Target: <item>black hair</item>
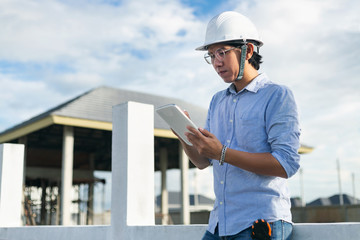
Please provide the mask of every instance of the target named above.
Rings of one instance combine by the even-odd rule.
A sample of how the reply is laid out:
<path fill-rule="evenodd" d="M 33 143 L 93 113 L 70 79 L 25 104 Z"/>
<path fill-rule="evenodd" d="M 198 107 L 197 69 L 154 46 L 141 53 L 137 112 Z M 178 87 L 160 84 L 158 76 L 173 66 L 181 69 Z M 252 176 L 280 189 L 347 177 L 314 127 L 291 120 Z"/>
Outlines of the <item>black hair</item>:
<path fill-rule="evenodd" d="M 254 51 L 252 56 L 249 60 L 249 63 L 257 70 L 259 70 L 260 66 L 260 65 L 262 62 L 262 56 L 255 51 Z"/>
<path fill-rule="evenodd" d="M 249 63 L 257 70 L 261 69 L 260 68 L 260 64 L 262 63 L 262 56 L 254 49 L 252 57 L 249 59 Z M 240 42 L 233 41 L 235 42 L 229 42 L 228 45 L 239 48 L 241 48 L 242 45 L 244 45 L 244 42 L 238 43 Z M 257 48 L 256 44 L 255 46 L 254 44 L 254 48 Z"/>

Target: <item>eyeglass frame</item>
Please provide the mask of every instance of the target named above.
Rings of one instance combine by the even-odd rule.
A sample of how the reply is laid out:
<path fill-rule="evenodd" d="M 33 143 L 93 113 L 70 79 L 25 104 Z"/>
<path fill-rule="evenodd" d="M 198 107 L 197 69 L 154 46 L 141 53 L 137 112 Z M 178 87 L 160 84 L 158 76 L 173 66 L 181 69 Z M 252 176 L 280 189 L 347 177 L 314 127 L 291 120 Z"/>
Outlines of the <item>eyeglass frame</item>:
<path fill-rule="evenodd" d="M 219 49 L 215 50 L 215 54 L 214 54 L 207 52 L 204 54 L 204 58 L 207 63 L 212 65 L 215 59 L 215 57 L 218 61 L 223 62 L 225 59 L 226 53 L 237 48 L 240 48 L 240 46 L 236 46 L 238 47 L 232 47 L 228 49 L 224 50 L 223 48 L 217 48 Z M 220 50 L 221 50 L 223 55 L 223 57 L 216 53 Z M 209 59 L 210 57 L 210 61 Z"/>

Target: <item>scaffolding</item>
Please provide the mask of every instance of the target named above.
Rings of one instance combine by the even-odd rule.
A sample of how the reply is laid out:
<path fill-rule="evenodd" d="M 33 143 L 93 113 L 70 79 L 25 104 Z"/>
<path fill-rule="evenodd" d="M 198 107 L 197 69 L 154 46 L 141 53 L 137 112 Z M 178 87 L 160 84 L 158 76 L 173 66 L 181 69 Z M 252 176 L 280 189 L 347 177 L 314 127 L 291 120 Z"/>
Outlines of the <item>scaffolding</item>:
<path fill-rule="evenodd" d="M 25 184 L 24 190 L 23 219 L 23 225 L 60 225 L 61 221 L 60 210 L 60 206 L 61 190 L 60 181 L 56 181 L 44 178 L 31 179 L 27 178 Z M 94 209 L 94 186 L 101 183 L 103 189 L 105 189 L 106 179 L 95 178 L 93 179 L 88 179 L 74 180 L 72 190 L 72 194 L 73 198 L 71 211 L 72 221 L 72 225 L 93 225 Z M 103 202 L 105 191 L 102 191 L 101 201 Z M 102 213 L 105 213 L 104 203 L 102 203 Z"/>

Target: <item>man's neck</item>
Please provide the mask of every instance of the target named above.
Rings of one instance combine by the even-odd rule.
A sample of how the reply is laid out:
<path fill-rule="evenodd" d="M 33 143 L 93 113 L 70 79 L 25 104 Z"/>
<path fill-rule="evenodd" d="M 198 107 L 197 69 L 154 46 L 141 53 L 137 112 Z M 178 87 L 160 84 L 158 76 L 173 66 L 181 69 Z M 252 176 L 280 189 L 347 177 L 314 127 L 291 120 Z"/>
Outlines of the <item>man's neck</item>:
<path fill-rule="evenodd" d="M 236 87 L 236 92 L 238 92 L 242 90 L 244 88 L 254 79 L 258 76 L 258 71 L 252 68 L 250 71 L 245 72 L 242 79 L 235 81 L 234 80 L 235 89 Z"/>

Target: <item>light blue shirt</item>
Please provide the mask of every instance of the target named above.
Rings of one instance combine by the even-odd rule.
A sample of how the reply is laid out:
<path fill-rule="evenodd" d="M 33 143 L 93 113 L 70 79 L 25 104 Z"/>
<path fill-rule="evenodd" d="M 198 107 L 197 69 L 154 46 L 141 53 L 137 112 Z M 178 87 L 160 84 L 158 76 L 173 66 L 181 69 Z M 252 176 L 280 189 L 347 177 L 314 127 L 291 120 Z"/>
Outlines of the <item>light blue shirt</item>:
<path fill-rule="evenodd" d="M 279 162 L 285 170 L 289 178 L 298 170 L 300 157 L 298 153 L 300 131 L 296 104 L 292 93 L 287 87 L 272 83 L 265 74 L 261 74 L 242 90 L 237 92 L 232 84 L 228 89 L 221 91 L 214 95 L 209 108 L 207 120 L 205 128 L 216 136 L 222 143 L 232 149 L 254 153 L 270 152 Z M 291 222 L 290 197 L 286 179 L 282 178 L 255 174 L 226 163 L 219 165 L 217 160 L 210 160 L 213 164 L 215 200 L 214 208 L 210 215 L 208 230 L 213 233 L 217 224 L 220 236 L 233 235 L 251 226 L 254 221 L 261 218 L 271 222 L 279 220 Z"/>

